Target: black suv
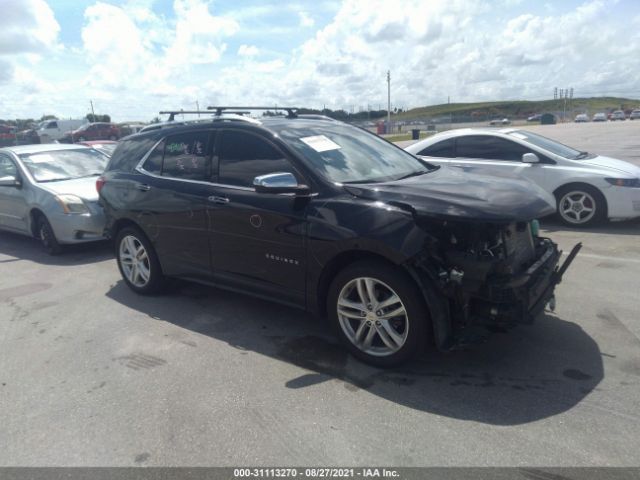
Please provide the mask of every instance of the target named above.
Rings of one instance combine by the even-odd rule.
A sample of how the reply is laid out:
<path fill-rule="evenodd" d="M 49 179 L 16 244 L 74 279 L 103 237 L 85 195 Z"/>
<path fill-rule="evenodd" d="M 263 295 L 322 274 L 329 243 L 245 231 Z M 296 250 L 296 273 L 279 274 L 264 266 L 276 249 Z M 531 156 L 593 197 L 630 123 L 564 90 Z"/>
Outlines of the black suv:
<path fill-rule="evenodd" d="M 219 112 L 211 121 L 161 128 L 125 138 L 118 146 L 97 185 L 107 218 L 107 235 L 114 238 L 118 266 L 128 287 L 141 294 L 160 292 L 166 277 L 178 277 L 247 293 L 328 316 L 342 341 L 356 357 L 375 365 L 390 366 L 405 361 L 429 341 L 442 351 L 465 345 L 487 329 L 531 321 L 553 298 L 554 288 L 580 247 L 576 246 L 562 268 L 558 268 L 560 253 L 555 242 L 537 235 L 534 219 L 554 212 L 546 193 L 528 182 L 487 177 L 431 166 L 368 131 L 323 117 L 294 114 L 258 120 Z"/>

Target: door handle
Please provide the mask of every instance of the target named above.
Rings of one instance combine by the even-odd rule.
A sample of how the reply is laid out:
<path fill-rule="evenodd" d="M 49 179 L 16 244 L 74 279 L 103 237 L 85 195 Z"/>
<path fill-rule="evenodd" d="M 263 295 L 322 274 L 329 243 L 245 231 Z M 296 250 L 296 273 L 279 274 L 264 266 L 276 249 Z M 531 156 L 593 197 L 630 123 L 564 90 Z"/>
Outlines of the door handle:
<path fill-rule="evenodd" d="M 207 199 L 211 202 L 218 204 L 224 205 L 229 203 L 229 199 L 227 197 L 215 196 L 211 196 Z"/>
<path fill-rule="evenodd" d="M 136 189 L 140 190 L 141 191 L 148 191 L 152 188 L 149 185 L 145 184 L 138 183 L 137 185 L 136 183 Z"/>

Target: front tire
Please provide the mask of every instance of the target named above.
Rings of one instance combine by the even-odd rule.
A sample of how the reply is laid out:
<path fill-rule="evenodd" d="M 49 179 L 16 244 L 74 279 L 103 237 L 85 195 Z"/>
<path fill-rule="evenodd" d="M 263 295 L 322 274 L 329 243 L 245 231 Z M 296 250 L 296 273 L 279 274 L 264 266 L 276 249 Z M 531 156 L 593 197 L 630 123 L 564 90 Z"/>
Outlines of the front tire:
<path fill-rule="evenodd" d="M 563 224 L 572 227 L 590 227 L 602 222 L 606 219 L 606 200 L 600 191 L 594 187 L 587 185 L 568 185 L 555 192 L 557 204 L 557 214 Z"/>
<path fill-rule="evenodd" d="M 49 222 L 45 216 L 41 214 L 37 221 L 37 226 L 36 230 L 40 241 L 44 250 L 51 255 L 57 255 L 62 253 L 62 247 L 59 243 Z"/>
<path fill-rule="evenodd" d="M 337 275 L 331 285 L 327 301 L 327 311 L 341 341 L 354 356 L 366 363 L 380 367 L 392 367 L 405 362 L 417 354 L 427 340 L 429 320 L 422 294 L 413 280 L 399 268 L 381 262 L 361 261 L 348 266 Z"/>
<path fill-rule="evenodd" d="M 133 227 L 126 227 L 118 232 L 115 243 L 117 264 L 125 283 L 135 292 L 141 294 L 152 294 L 161 292 L 165 284 L 165 279 L 156 253 L 151 243 L 140 229 Z"/>

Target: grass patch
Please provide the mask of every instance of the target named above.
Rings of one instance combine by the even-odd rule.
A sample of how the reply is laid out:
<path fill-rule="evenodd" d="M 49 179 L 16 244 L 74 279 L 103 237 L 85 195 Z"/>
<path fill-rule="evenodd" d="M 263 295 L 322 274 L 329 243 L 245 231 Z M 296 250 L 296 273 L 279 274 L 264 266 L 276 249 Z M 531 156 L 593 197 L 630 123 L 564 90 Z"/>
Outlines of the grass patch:
<path fill-rule="evenodd" d="M 401 134 L 385 136 L 383 138 L 391 143 L 396 142 L 412 140 L 412 136 L 410 132 L 405 134 Z M 419 139 L 423 139 L 428 137 L 436 132 L 425 132 L 421 131 L 420 134 Z"/>

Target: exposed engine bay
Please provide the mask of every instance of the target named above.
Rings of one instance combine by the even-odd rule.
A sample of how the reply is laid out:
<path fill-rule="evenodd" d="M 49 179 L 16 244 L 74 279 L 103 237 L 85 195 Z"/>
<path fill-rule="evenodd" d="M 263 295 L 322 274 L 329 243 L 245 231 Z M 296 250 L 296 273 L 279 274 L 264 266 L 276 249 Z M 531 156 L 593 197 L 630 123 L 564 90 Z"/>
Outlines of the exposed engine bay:
<path fill-rule="evenodd" d="M 558 268 L 561 252 L 553 241 L 537 235 L 537 222 L 484 223 L 462 222 L 428 219 L 419 223 L 429 234 L 423 257 L 417 259 L 417 266 L 446 299 L 443 313 L 450 330 L 446 340 L 446 348 L 452 348 L 473 342 L 469 338 L 478 336 L 479 327 L 486 329 L 504 328 L 532 321 L 552 299 L 555 285 L 560 282 L 562 275 L 582 245 L 576 245 L 562 267 Z"/>

